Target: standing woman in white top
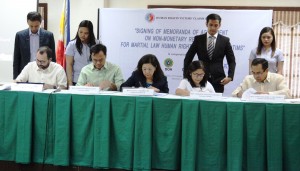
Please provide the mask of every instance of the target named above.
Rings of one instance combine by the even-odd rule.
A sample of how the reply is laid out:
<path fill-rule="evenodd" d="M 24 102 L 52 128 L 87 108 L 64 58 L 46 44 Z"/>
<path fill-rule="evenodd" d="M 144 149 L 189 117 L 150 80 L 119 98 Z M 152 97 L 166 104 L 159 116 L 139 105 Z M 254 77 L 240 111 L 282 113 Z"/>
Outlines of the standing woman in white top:
<path fill-rule="evenodd" d="M 205 69 L 204 65 L 202 61 L 193 61 L 188 67 L 185 77 L 180 83 L 178 88 L 175 90 L 176 95 L 187 96 L 189 96 L 191 91 L 206 92 L 216 93 L 212 85 L 207 81 L 207 77 L 205 74 Z"/>
<path fill-rule="evenodd" d="M 65 54 L 66 56 L 66 71 L 68 83 L 68 87 L 76 84 L 78 80 L 79 75 L 82 68 L 88 64 L 91 63 L 90 54 L 90 48 L 91 46 L 99 43 L 99 42 L 95 37 L 93 29 L 93 25 L 91 21 L 87 20 L 84 20 L 80 22 L 76 36 L 67 46 Z"/>
<path fill-rule="evenodd" d="M 251 68 L 251 64 L 254 58 L 263 58 L 267 60 L 269 68 L 269 72 L 276 73 L 283 75 L 283 66 L 284 60 L 283 53 L 280 49 L 276 48 L 276 44 L 275 35 L 273 29 L 269 27 L 264 27 L 261 31 L 259 37 L 258 43 L 258 47 L 252 50 L 250 54 L 249 61 L 249 68 Z"/>

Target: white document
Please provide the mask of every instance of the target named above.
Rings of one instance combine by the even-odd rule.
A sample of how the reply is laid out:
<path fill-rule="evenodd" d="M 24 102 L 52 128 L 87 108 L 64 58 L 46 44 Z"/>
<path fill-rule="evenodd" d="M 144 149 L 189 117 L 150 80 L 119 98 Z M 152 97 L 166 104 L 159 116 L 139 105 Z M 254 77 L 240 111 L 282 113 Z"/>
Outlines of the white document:
<path fill-rule="evenodd" d="M 0 90 L 10 90 L 11 88 L 11 84 L 14 84 L 12 83 L 10 84 L 4 84 L 0 86 Z"/>
<path fill-rule="evenodd" d="M 249 100 L 251 94 L 252 96 L 254 94 L 258 91 L 254 90 L 256 89 L 250 88 L 245 91 L 244 92 L 242 95 L 241 100 Z"/>

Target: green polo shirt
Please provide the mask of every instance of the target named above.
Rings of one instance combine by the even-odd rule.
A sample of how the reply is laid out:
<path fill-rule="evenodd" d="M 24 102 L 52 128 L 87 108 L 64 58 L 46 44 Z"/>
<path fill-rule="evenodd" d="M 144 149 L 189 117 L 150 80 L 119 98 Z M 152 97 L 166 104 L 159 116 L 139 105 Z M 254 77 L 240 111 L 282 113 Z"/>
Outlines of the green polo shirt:
<path fill-rule="evenodd" d="M 82 68 L 76 85 L 79 86 L 83 86 L 87 84 L 88 83 L 90 83 L 96 86 L 98 86 L 102 81 L 107 80 L 112 82 L 115 84 L 116 84 L 118 91 L 120 87 L 120 86 L 124 81 L 122 73 L 120 67 L 116 65 L 106 61 L 104 65 L 100 70 L 95 68 L 93 63 L 89 64 Z"/>

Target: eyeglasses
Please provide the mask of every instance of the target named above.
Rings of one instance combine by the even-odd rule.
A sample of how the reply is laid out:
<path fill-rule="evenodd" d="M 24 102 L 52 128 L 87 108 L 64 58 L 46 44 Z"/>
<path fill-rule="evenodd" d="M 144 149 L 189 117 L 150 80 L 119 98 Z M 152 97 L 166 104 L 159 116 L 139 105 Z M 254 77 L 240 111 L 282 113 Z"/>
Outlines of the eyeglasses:
<path fill-rule="evenodd" d="M 253 72 L 252 70 L 252 75 L 262 76 L 262 74 L 266 71 L 260 72 Z"/>
<path fill-rule="evenodd" d="M 193 76 L 198 77 L 204 77 L 205 73 L 197 74 L 199 73 L 192 73 Z"/>

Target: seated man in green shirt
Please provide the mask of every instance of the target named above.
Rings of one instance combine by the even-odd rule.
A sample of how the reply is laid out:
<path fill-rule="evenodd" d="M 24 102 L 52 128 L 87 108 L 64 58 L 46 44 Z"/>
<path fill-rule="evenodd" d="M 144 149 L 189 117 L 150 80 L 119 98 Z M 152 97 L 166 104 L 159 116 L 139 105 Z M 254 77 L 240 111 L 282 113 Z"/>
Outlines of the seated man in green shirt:
<path fill-rule="evenodd" d="M 93 45 L 90 49 L 90 52 L 92 60 L 92 63 L 89 64 L 82 68 L 78 79 L 77 86 L 99 86 L 100 90 L 108 90 L 115 91 L 119 90 L 120 86 L 124 81 L 122 73 L 120 67 L 116 65 L 106 61 L 106 57 L 107 47 L 102 44 L 95 44 L 97 45 Z"/>

